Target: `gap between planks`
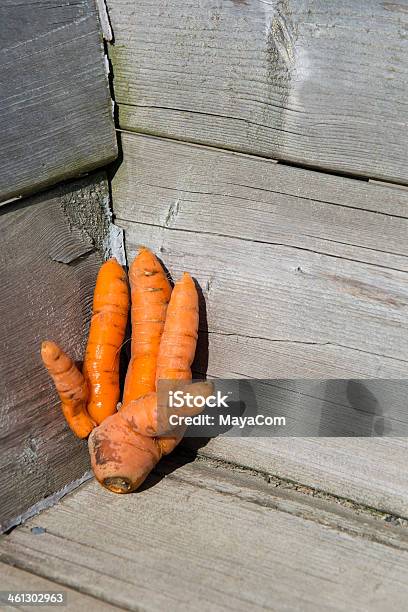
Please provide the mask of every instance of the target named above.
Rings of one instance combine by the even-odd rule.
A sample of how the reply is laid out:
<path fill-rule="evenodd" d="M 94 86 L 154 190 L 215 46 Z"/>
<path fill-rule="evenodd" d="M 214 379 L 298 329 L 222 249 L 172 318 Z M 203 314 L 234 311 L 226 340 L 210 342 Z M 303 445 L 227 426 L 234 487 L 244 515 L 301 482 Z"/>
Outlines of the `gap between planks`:
<path fill-rule="evenodd" d="M 328 175 L 358 181 L 364 182 L 391 188 L 408 190 L 408 185 L 397 181 L 387 181 L 377 179 L 368 175 L 337 171 L 316 165 L 297 163 L 289 160 L 273 158 L 257 153 L 249 151 L 237 150 L 228 146 L 212 145 L 210 143 L 185 140 L 181 138 L 169 137 L 164 134 L 154 134 L 148 131 L 127 129 L 115 127 L 117 134 L 139 135 L 143 137 L 184 144 L 193 147 L 229 153 L 238 156 L 247 157 L 261 160 L 280 165 Z"/>
<path fill-rule="evenodd" d="M 301 0 L 261 2 L 255 1 L 214 3 L 209 0 L 200 3 L 158 0 L 152 13 L 148 2 L 143 1 L 135 8 L 131 0 L 108 0 L 116 44 L 110 51 L 115 77 L 115 91 L 121 127 L 138 131 L 247 151 L 320 168 L 406 183 L 405 143 L 401 132 L 406 114 L 405 97 L 406 67 L 402 61 L 407 44 L 403 30 L 405 17 L 402 5 L 374 0 L 369 6 L 343 1 L 336 4 L 312 1 L 307 8 Z M 379 44 L 378 23 L 382 34 L 388 45 Z"/>
<path fill-rule="evenodd" d="M 300 482 L 277 476 L 268 472 L 253 468 L 247 465 L 237 463 L 205 454 L 205 447 L 195 455 L 193 451 L 197 439 L 191 438 L 184 438 L 181 446 L 174 456 L 170 455 L 169 459 L 159 463 L 153 471 L 153 475 L 156 474 L 182 481 L 188 479 L 183 471 L 173 472 L 175 466 L 183 465 L 184 458 L 189 461 L 194 461 L 205 470 L 221 470 L 225 477 L 229 475 L 231 479 L 240 474 L 246 479 L 247 487 L 252 482 L 253 488 L 268 492 L 278 498 L 295 500 L 320 510 L 324 509 L 336 516 L 343 516 L 344 511 L 349 518 L 355 517 L 364 522 L 366 527 L 380 528 L 383 535 L 391 533 L 388 526 L 402 528 L 397 532 L 406 542 L 408 551 L 408 519 L 393 513 L 383 511 L 371 506 L 315 488 L 305 485 Z M 391 542 L 378 539 L 374 532 L 370 530 L 366 534 L 358 533 L 371 540 L 395 545 Z M 303 517 L 326 525 L 329 523 L 312 514 Z M 254 499 L 253 502 L 275 509 L 279 506 Z M 278 507 L 283 511 L 298 515 L 297 511 L 291 507 Z M 203 479 L 198 486 L 205 488 L 210 488 Z M 339 529 L 339 525 L 332 521 L 330 525 Z M 233 495 L 232 491 L 225 491 L 225 494 Z M 352 534 L 356 531 L 344 529 Z M 240 491 L 235 493 L 240 498 Z M 385 531 L 381 530 L 385 525 Z"/>

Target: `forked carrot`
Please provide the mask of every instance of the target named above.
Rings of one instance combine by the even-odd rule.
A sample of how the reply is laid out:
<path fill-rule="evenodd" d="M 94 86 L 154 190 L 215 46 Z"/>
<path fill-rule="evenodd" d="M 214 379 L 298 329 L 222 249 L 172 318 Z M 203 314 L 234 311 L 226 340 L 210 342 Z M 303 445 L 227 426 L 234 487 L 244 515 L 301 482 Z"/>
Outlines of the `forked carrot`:
<path fill-rule="evenodd" d="M 88 389 L 84 377 L 70 357 L 64 353 L 56 343 L 49 341 L 43 341 L 41 348 L 41 356 L 44 364 L 51 376 L 53 380 L 61 401 L 61 408 L 70 428 L 77 437 L 86 439 L 96 424 L 90 418 L 86 408 L 88 397 Z"/>
<path fill-rule="evenodd" d="M 157 392 L 152 393 L 140 398 L 107 419 L 92 431 L 89 437 L 88 442 L 92 468 L 96 478 L 103 486 L 115 493 L 128 493 L 137 489 L 143 482 L 162 456 L 171 452 L 183 437 L 186 428 L 183 426 L 173 427 L 162 436 L 154 437 L 157 432 L 157 420 L 156 416 L 157 402 Z M 212 382 L 195 382 L 189 386 L 189 390 L 191 397 L 207 397 L 214 392 Z M 177 416 L 191 416 L 200 412 L 202 408 L 191 408 L 186 406 L 177 410 Z M 138 415 L 143 415 L 141 419 Z M 148 435 L 143 435 L 141 431 Z"/>
<path fill-rule="evenodd" d="M 119 363 L 120 351 L 124 338 L 129 306 L 129 292 L 126 274 L 116 259 L 112 258 L 104 263 L 99 270 L 96 283 L 93 302 L 93 310 L 87 347 L 84 360 L 83 373 L 89 389 L 88 413 L 98 425 L 107 417 L 115 413 L 119 397 Z"/>
<path fill-rule="evenodd" d="M 97 479 L 103 486 L 116 493 L 126 493 L 137 489 L 160 459 L 162 455 L 172 451 L 181 439 L 185 429 L 180 427 L 173 431 L 166 432 L 161 442 L 160 437 L 153 437 L 158 433 L 157 394 L 151 393 L 124 407 L 120 412 L 110 417 L 92 432 L 89 439 L 89 447 L 93 471 Z M 156 380 L 170 380 L 191 381 L 191 367 L 196 347 L 198 327 L 198 297 L 195 285 L 189 274 L 185 273 L 180 281 L 174 287 L 167 310 L 167 314 L 158 355 Z M 212 392 L 212 383 L 197 383 L 197 394 L 208 395 Z"/>
<path fill-rule="evenodd" d="M 124 406 L 130 402 L 150 392 L 155 390 L 157 359 L 161 337 L 165 322 L 167 307 L 171 293 L 171 286 L 160 263 L 153 253 L 145 247 L 141 247 L 129 270 L 129 278 L 131 290 L 131 321 L 132 327 L 131 358 L 128 368 L 125 383 L 123 401 Z"/>

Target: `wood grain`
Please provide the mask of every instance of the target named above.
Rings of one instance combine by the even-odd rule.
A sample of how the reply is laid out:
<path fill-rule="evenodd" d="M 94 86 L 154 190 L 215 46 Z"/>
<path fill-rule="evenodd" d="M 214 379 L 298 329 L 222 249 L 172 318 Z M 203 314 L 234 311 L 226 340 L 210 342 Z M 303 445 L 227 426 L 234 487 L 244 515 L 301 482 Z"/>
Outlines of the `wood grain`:
<path fill-rule="evenodd" d="M 120 225 L 125 228 L 129 260 L 139 244 L 146 244 L 157 252 L 176 279 L 185 268 L 196 277 L 202 289 L 206 307 L 201 310 L 201 331 L 196 369 L 217 377 L 294 378 L 406 378 L 408 356 L 407 207 L 407 191 L 283 166 L 260 159 L 133 134 L 122 134 L 124 161 L 112 182 L 114 208 Z M 408 479 L 405 468 L 407 445 L 406 439 L 219 439 L 211 441 L 199 452 L 272 473 L 408 517 Z"/>
<path fill-rule="evenodd" d="M 115 96 L 119 104 L 120 126 L 126 129 L 251 153 L 333 171 L 380 178 L 407 184 L 408 178 L 406 159 L 407 87 L 408 15 L 404 3 L 387 3 L 380 0 L 339 0 L 335 2 L 291 0 L 205 0 L 199 3 L 185 0 L 160 0 L 153 5 L 147 0 L 135 3 L 131 0 L 108 0 L 116 44 L 110 51 L 114 70 Z"/>
<path fill-rule="evenodd" d="M 355 611 L 402 610 L 408 595 L 406 568 L 408 560 L 408 541 L 405 529 L 391 526 L 365 515 L 358 516 L 351 510 L 301 494 L 276 488 L 249 474 L 195 462 L 184 466 L 164 464 L 161 473 L 150 479 L 143 491 L 130 496 L 114 496 L 93 482 L 83 486 L 57 506 L 14 531 L 0 542 L 0 557 L 4 561 L 130 610 L 230 609 L 314 611 L 318 610 Z M 40 535 L 34 535 L 31 530 L 36 525 L 46 531 Z"/>
<path fill-rule="evenodd" d="M 102 39 L 95 4 L 92 0 L 60 2 L 56 0 L 21 2 L 17 0 L 4 0 L 0 8 L 0 36 L 2 42 L 0 52 L 0 129 L 2 136 L 0 159 L 2 170 L 0 180 L 0 201 L 43 188 L 64 179 L 84 173 L 96 167 L 105 165 L 116 157 L 117 149 L 109 89 L 105 68 Z"/>
<path fill-rule="evenodd" d="M 71 589 L 63 588 L 60 585 L 31 573 L 30 573 L 0 562 L 0 591 L 15 591 L 19 593 L 35 592 L 38 593 L 59 593 L 63 592 L 65 597 L 65 604 L 63 609 L 71 612 L 75 612 L 79 609 L 85 609 L 91 612 L 97 612 L 112 611 L 117 609 L 104 602 L 85 595 Z M 32 609 L 32 605 L 26 605 L 19 603 L 17 608 L 16 605 L 2 605 L 2 611 L 6 612 L 18 609 L 30 612 Z M 48 612 L 55 612 L 55 604 L 53 605 L 41 605 L 41 610 Z"/>
<path fill-rule="evenodd" d="M 390 199 L 403 209 L 408 203 L 408 192 L 331 176 L 336 189 L 331 196 L 327 176 L 222 152 L 130 134 L 122 134 L 124 161 L 113 179 L 112 188 L 115 213 L 126 232 L 126 242 L 131 259 L 139 243 L 146 243 L 159 253 L 176 279 L 185 268 L 195 275 L 205 297 L 208 334 L 224 335 L 231 344 L 238 338 L 265 340 L 271 346 L 282 343 L 355 351 L 401 362 L 397 368 L 408 361 L 408 320 L 406 314 L 408 299 L 407 253 L 408 219 L 389 216 Z M 299 377 L 299 363 L 294 361 L 288 376 L 278 373 L 280 378 Z M 320 376 L 328 377 L 323 364 Z M 262 378 L 272 373 L 265 368 Z"/>
<path fill-rule="evenodd" d="M 307 253 L 330 256 L 339 260 L 349 260 L 408 272 L 408 190 L 293 168 L 252 156 L 234 154 L 205 147 L 191 146 L 161 139 L 122 132 L 121 137 L 124 159 L 113 181 L 113 195 L 116 214 L 123 219 L 200 233 L 237 238 L 262 244 L 291 249 L 297 248 Z"/>
<path fill-rule="evenodd" d="M 64 421 L 53 385 L 40 360 L 40 345 L 42 340 L 51 339 L 59 343 L 76 360 L 82 360 L 91 307 L 93 288 L 101 257 L 96 248 L 99 238 L 95 229 L 98 219 L 103 227 L 100 215 L 109 192 L 105 175 L 98 174 L 2 208 L 0 217 L 2 286 L 0 298 L 0 395 L 1 403 L 0 414 L 1 442 L 0 465 L 0 522 L 2 529 L 13 523 L 13 519 L 43 498 L 54 493 L 84 473 L 88 467 L 87 443 L 75 439 Z M 71 206 L 82 211 L 93 210 L 95 225 L 89 232 L 74 223 L 69 211 Z"/>
<path fill-rule="evenodd" d="M 199 450 L 199 454 L 206 457 L 223 460 L 234 464 L 251 468 L 295 482 L 391 513 L 408 518 L 407 478 L 404 467 L 408 446 L 406 438 L 273 438 L 232 438 L 220 437 L 209 441 L 207 445 Z M 185 441 L 186 447 L 192 447 L 192 439 Z"/>

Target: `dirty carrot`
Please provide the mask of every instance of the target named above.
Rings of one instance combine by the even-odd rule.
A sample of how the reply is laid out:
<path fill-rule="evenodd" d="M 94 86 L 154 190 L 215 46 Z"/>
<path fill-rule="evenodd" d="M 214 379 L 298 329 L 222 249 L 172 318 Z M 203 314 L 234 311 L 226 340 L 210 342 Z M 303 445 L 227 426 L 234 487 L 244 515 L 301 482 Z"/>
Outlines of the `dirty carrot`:
<path fill-rule="evenodd" d="M 164 388 L 164 391 L 152 392 L 124 406 L 120 412 L 121 418 L 125 420 L 132 429 L 143 435 L 154 437 L 165 435 L 174 428 L 170 423 L 170 417 L 174 415 L 184 417 L 197 415 L 204 410 L 202 406 L 198 407 L 193 404 L 175 408 L 169 406 L 169 399 L 168 390 Z M 199 381 L 192 383 L 189 381 L 182 385 L 178 382 L 177 390 L 182 390 L 184 396 L 191 394 L 191 403 L 196 396 L 207 398 L 213 391 L 213 383 L 209 381 Z"/>
<path fill-rule="evenodd" d="M 131 322 L 132 326 L 131 357 L 126 376 L 123 399 L 123 405 L 148 393 L 155 390 L 157 359 L 161 337 L 165 322 L 167 307 L 171 293 L 171 286 L 160 263 L 153 253 L 145 247 L 141 247 L 129 270 L 129 278 L 131 290 Z"/>
<path fill-rule="evenodd" d="M 86 382 L 82 374 L 76 366 L 72 359 L 62 351 L 60 347 L 55 343 L 50 341 L 43 341 L 41 348 L 41 355 L 43 362 L 54 382 L 57 391 L 61 400 L 61 408 L 69 426 L 75 435 L 80 438 L 86 438 L 94 428 L 95 424 L 90 418 L 86 408 L 88 397 L 88 390 Z"/>
<path fill-rule="evenodd" d="M 108 418 L 92 431 L 88 441 L 92 469 L 97 480 L 106 488 L 114 493 L 130 493 L 139 487 L 161 458 L 161 449 L 155 438 L 144 436 L 132 430 L 121 416 L 121 411 Z"/>
<path fill-rule="evenodd" d="M 119 397 L 119 363 L 120 351 L 124 338 L 129 306 L 129 292 L 126 274 L 116 259 L 112 258 L 104 263 L 101 267 L 98 274 L 94 293 L 93 308 L 88 341 L 84 360 L 83 373 L 89 388 L 88 413 L 98 425 L 107 417 L 115 413 Z"/>
<path fill-rule="evenodd" d="M 119 412 L 109 417 L 100 425 L 94 429 L 89 437 L 88 442 L 92 468 L 97 479 L 103 486 L 115 493 L 128 493 L 137 489 L 143 482 L 162 456 L 171 452 L 183 437 L 185 430 L 184 426 L 173 428 L 162 436 L 154 437 L 157 432 L 157 393 L 153 392 L 127 405 Z M 213 391 L 213 386 L 211 382 L 197 382 L 189 386 L 189 391 L 192 397 L 201 396 L 208 397 Z M 197 413 L 203 409 L 193 409 L 186 407 L 177 409 L 177 416 L 189 416 Z M 144 436 L 141 432 L 149 434 Z"/>
<path fill-rule="evenodd" d="M 118 413 L 110 417 L 93 431 L 89 439 L 89 446 L 92 468 L 97 479 L 103 486 L 116 493 L 127 493 L 138 488 L 163 455 L 171 452 L 181 439 L 185 428 L 167 432 L 162 439 L 154 435 L 158 433 L 157 393 L 151 393 L 127 405 Z M 198 327 L 198 297 L 195 285 L 189 274 L 185 273 L 180 281 L 174 287 L 167 310 L 167 314 L 158 354 L 156 381 L 167 380 L 191 381 L 191 367 L 196 347 Z M 210 382 L 205 390 L 200 386 L 200 394 L 211 394 L 212 386 Z"/>

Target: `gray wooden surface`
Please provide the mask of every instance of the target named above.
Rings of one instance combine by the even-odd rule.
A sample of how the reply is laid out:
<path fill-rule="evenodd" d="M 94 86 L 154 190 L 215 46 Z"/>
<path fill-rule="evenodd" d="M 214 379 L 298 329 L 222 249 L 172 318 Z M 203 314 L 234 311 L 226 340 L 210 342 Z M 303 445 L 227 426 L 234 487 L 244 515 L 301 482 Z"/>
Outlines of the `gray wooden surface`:
<path fill-rule="evenodd" d="M 360 379 L 286 379 L 256 380 L 248 378 L 225 381 L 215 376 L 214 380 L 215 388 L 222 395 L 230 393 L 231 406 L 236 406 L 235 402 L 241 402 L 242 415 L 247 417 L 259 414 L 265 417 L 285 419 L 285 423 L 272 428 L 260 423 L 242 428 L 232 427 L 228 432 L 228 436 L 263 437 L 374 437 L 382 436 L 408 438 L 408 421 L 407 406 L 408 380 Z M 198 437 L 208 435 L 208 428 L 200 427 L 191 432 L 191 436 Z M 220 426 L 213 434 L 227 432 Z"/>
<path fill-rule="evenodd" d="M 81 476 L 88 468 L 88 456 L 86 443 L 76 440 L 64 421 L 53 385 L 40 361 L 40 344 L 43 339 L 55 340 L 78 361 L 82 359 L 91 307 L 93 288 L 102 255 L 96 250 L 104 231 L 104 209 L 108 191 L 106 178 L 100 173 L 0 209 L 0 253 L 2 285 L 0 296 L 0 431 L 1 442 L 0 465 L 0 526 L 4 528 L 18 515 L 43 498 L 56 492 L 71 481 Z M 79 211 L 84 215 L 92 213 L 95 223 L 86 230 L 75 222 Z"/>
<path fill-rule="evenodd" d="M 107 0 L 116 44 L 109 52 L 113 62 L 115 91 L 121 127 L 146 133 L 217 146 L 337 171 L 407 183 L 408 175 L 406 160 L 407 92 L 408 13 L 406 4 L 379 0 L 337 0 L 333 3 L 322 0 L 205 0 L 199 3 L 183 0 L 157 1 Z"/>
<path fill-rule="evenodd" d="M 112 611 L 117 609 L 104 602 L 85 595 L 77 591 L 63 587 L 56 583 L 40 577 L 34 574 L 24 571 L 10 565 L 0 563 L 0 591 L 15 591 L 19 593 L 35 592 L 38 593 L 59 593 L 63 592 L 65 597 L 65 604 L 62 610 L 67 610 L 71 612 L 75 612 L 86 609 L 87 611 L 96 612 Z M 14 604 L 2 605 L 1 608 L 3 612 L 14 610 L 24 610 L 29 612 L 33 609 L 32 605 Z M 41 605 L 41 610 L 47 612 L 55 612 L 56 606 L 55 605 Z"/>
<path fill-rule="evenodd" d="M 263 340 L 270 349 L 279 344 L 300 344 L 318 351 L 325 347 L 332 350 L 333 358 L 345 350 L 358 353 L 359 370 L 356 362 L 349 364 L 349 374 L 374 376 L 382 376 L 383 358 L 387 377 L 395 364 L 395 376 L 400 378 L 408 360 L 408 272 L 408 191 L 288 167 L 255 158 L 133 134 L 122 134 L 123 161 L 112 182 L 114 212 L 126 231 L 128 254 L 133 255 L 138 244 L 146 242 L 158 252 L 175 277 L 187 268 L 196 276 L 205 297 L 209 336 L 221 336 L 232 345 L 237 339 Z M 279 364 L 272 370 L 263 362 L 253 365 L 264 370 L 263 376 L 274 374 L 278 378 L 303 377 L 306 372 L 308 357 L 302 351 L 289 372 L 279 370 Z M 365 371 L 365 355 L 378 358 Z M 329 376 L 324 361 L 320 369 L 320 378 Z M 243 355 L 243 366 L 236 373 L 246 375 L 246 359 Z M 314 365 L 312 377 L 319 373 Z M 212 350 L 209 358 L 217 358 Z"/>
<path fill-rule="evenodd" d="M 281 477 L 323 491 L 401 516 L 408 518 L 408 480 L 405 467 L 408 450 L 407 439 L 384 438 L 233 438 L 219 437 L 209 441 L 198 453 L 209 458 L 219 459 Z M 191 439 L 184 443 L 190 447 L 193 440 Z"/>
<path fill-rule="evenodd" d="M 117 150 L 112 113 L 112 106 L 106 72 L 102 40 L 95 2 L 86 0 L 60 2 L 56 0 L 22 2 L 18 0 L 3 0 L 0 7 L 0 131 L 2 138 L 0 153 L 1 171 L 0 182 L 0 201 L 45 187 L 68 177 L 75 176 L 107 163 L 116 157 Z"/>
<path fill-rule="evenodd" d="M 161 473 L 150 479 L 142 492 L 127 496 L 113 496 L 94 482 L 86 484 L 52 508 L 0 540 L 0 560 L 50 580 L 130 610 L 227 610 L 356 611 L 405 610 L 408 593 L 406 575 L 408 560 L 408 530 L 371 517 L 367 511 L 359 515 L 345 507 L 269 484 L 255 475 L 201 462 L 183 465 L 166 462 L 161 465 Z M 40 534 L 32 533 L 32 527 L 42 527 Z"/>
<path fill-rule="evenodd" d="M 145 243 L 158 253 L 175 278 L 185 269 L 190 270 L 200 283 L 206 303 L 206 321 L 202 313 L 197 369 L 219 377 L 293 378 L 406 378 L 408 357 L 407 280 L 408 194 L 405 190 L 288 167 L 257 158 L 133 134 L 121 134 L 124 159 L 112 182 L 114 208 L 119 224 L 125 228 L 128 254 L 131 259 L 138 244 Z M 405 439 L 218 439 L 211 441 L 199 452 L 269 472 L 408 517 L 408 478 L 405 468 L 408 445 Z"/>

